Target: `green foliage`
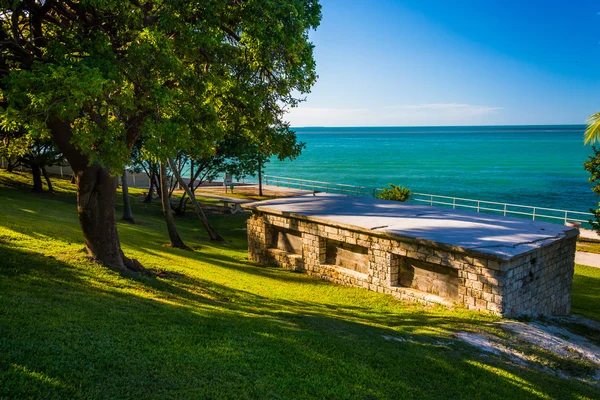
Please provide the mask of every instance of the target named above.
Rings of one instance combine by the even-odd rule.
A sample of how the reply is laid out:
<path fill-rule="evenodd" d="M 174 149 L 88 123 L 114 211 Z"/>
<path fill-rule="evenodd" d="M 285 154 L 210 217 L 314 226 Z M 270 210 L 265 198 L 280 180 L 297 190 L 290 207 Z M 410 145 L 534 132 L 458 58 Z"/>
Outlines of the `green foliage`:
<path fill-rule="evenodd" d="M 584 134 L 584 144 L 595 144 L 600 138 L 600 112 L 591 115 L 588 119 L 588 125 Z"/>
<path fill-rule="evenodd" d="M 198 152 L 205 156 L 215 152 L 214 144 L 229 135 L 242 136 L 248 145 L 261 145 L 265 156 L 295 157 L 298 152 L 295 136 L 284 119 L 286 110 L 297 105 L 316 80 L 313 46 L 308 39 L 308 31 L 317 27 L 321 19 L 320 6 L 316 0 L 269 0 L 188 2 L 176 0 L 154 1 L 80 0 L 67 2 L 3 2 L 0 6 L 0 83 L 0 129 L 21 131 L 31 138 L 58 134 L 55 121 L 67 121 L 70 128 L 66 142 L 71 143 L 92 162 L 96 161 L 118 172 L 128 163 L 130 149 L 139 138 L 144 141 L 140 152 L 152 160 L 174 157 L 179 151 Z"/>
<path fill-rule="evenodd" d="M 577 266 L 573 284 L 572 312 L 600 321 L 600 292 L 600 268 L 585 266 Z M 596 332 L 596 338 L 600 343 L 600 337 Z"/>
<path fill-rule="evenodd" d="M 410 189 L 392 184 L 390 184 L 390 188 L 386 188 L 377 193 L 376 197 L 380 199 L 387 200 L 392 200 L 396 201 L 405 202 L 409 199 L 411 193 Z"/>
<path fill-rule="evenodd" d="M 600 149 L 593 147 L 594 154 L 589 156 L 588 155 L 588 160 L 584 164 L 584 169 L 591 175 L 587 180 L 595 185 L 591 189 L 596 195 L 600 196 Z M 600 203 L 598 203 L 598 208 L 594 210 L 595 209 L 590 209 L 594 216 L 595 220 L 590 220 L 589 222 L 592 226 L 593 229 L 600 233 Z"/>

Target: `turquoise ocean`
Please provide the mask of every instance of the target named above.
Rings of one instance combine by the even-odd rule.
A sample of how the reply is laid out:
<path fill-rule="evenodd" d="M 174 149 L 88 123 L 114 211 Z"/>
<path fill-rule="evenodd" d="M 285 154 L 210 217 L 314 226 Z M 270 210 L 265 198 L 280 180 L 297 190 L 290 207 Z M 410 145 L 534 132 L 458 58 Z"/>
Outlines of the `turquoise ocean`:
<path fill-rule="evenodd" d="M 292 161 L 271 160 L 264 170 L 267 175 L 288 177 L 365 186 L 371 188 L 382 188 L 391 183 L 407 187 L 416 192 L 578 211 L 588 211 L 599 203 L 592 191 L 587 172 L 583 168 L 583 164 L 592 152 L 591 147 L 583 145 L 584 124 L 560 126 L 498 126 L 476 127 L 327 127 L 295 128 L 299 140 L 305 143 L 306 147 L 301 156 Z"/>

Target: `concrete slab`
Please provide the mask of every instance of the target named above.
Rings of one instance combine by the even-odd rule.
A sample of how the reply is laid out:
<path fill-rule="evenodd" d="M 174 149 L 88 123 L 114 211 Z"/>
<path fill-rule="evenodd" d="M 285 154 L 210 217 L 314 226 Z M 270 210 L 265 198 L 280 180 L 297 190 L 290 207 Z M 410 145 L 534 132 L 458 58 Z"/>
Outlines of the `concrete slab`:
<path fill-rule="evenodd" d="M 585 239 L 589 241 L 595 241 L 600 242 L 600 235 L 598 235 L 598 233 L 593 230 L 588 229 L 580 228 L 580 237 L 581 239 Z"/>
<path fill-rule="evenodd" d="M 577 251 L 575 257 L 575 263 L 577 264 L 594 267 L 596 268 L 600 268 L 600 254 L 590 253 Z"/>
<path fill-rule="evenodd" d="M 242 208 L 289 216 L 348 228 L 352 227 L 371 232 L 378 232 L 401 238 L 408 238 L 436 243 L 445 246 L 454 247 L 486 254 L 502 260 L 509 260 L 514 257 L 547 245 L 562 238 L 576 236 L 579 232 L 575 228 L 554 224 L 466 211 L 388 201 L 370 198 L 363 198 L 332 194 L 310 194 L 301 196 L 284 198 L 246 204 Z"/>

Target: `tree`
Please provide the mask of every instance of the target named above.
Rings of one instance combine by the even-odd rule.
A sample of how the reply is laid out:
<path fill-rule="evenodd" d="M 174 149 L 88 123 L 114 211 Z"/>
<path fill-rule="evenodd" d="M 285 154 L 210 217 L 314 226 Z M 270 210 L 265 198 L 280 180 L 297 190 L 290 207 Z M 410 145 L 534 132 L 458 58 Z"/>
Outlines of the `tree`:
<path fill-rule="evenodd" d="M 589 182 L 594 183 L 592 190 L 595 194 L 600 196 L 600 150 L 594 146 L 592 147 L 594 154 L 587 157 L 589 158 L 584 164 L 584 169 L 590 173 Z M 588 125 L 584 134 L 584 144 L 595 144 L 600 138 L 600 112 L 592 115 L 588 118 Z M 589 222 L 594 230 L 600 234 L 600 203 L 598 203 L 598 209 L 590 209 L 596 221 L 590 220 Z"/>
<path fill-rule="evenodd" d="M 33 143 L 28 147 L 27 151 L 18 158 L 19 162 L 29 167 L 32 171 L 33 183 L 33 192 L 42 192 L 42 174 L 47 184 L 49 192 L 53 192 L 53 187 L 48 173 L 45 167 L 47 167 L 59 164 L 63 160 L 63 156 L 57 150 L 51 141 L 47 139 L 45 140 L 38 139 L 33 141 Z"/>
<path fill-rule="evenodd" d="M 179 152 L 199 145 L 208 149 L 235 124 L 250 122 L 268 126 L 274 125 L 288 106 L 295 106 L 300 100 L 296 95 L 308 92 L 316 78 L 312 44 L 308 41 L 308 30 L 316 28 L 320 20 L 320 7 L 316 0 L 246 0 L 193 2 L 181 1 L 110 0 L 36 1 L 3 2 L 0 8 L 0 129 L 22 129 L 30 138 L 50 135 L 73 169 L 78 192 L 77 201 L 79 217 L 88 253 L 99 262 L 123 272 L 141 270 L 139 263 L 126 257 L 121 250 L 116 224 L 115 205 L 117 178 L 127 162 L 132 148 L 139 138 L 144 137 L 144 152 L 165 161 Z"/>
<path fill-rule="evenodd" d="M 43 188 L 42 175 L 46 181 L 49 192 L 53 192 L 53 186 L 49 175 L 46 168 L 60 163 L 63 159 L 63 157 L 49 138 L 31 138 L 19 131 L 11 132 L 0 129 L 0 157 L 5 157 L 8 161 L 8 167 L 7 169 L 10 173 L 16 167 L 21 166 L 25 166 L 31 169 L 33 183 L 32 192 L 43 192 Z"/>
<path fill-rule="evenodd" d="M 600 112 L 593 114 L 588 118 L 588 124 L 585 131 L 584 136 L 584 145 L 591 144 L 595 144 L 600 138 Z"/>
<path fill-rule="evenodd" d="M 202 224 L 209 235 L 211 240 L 217 240 L 221 241 L 224 239 L 219 235 L 218 235 L 211 225 L 206 216 L 202 208 L 196 199 L 194 194 L 189 187 L 183 180 L 180 175 L 172 159 L 169 159 L 168 162 L 175 177 L 180 186 L 184 189 L 185 193 L 190 199 L 195 209 Z"/>
<path fill-rule="evenodd" d="M 123 207 L 123 213 L 122 220 L 129 222 L 133 224 L 135 223 L 132 210 L 131 208 L 131 204 L 129 196 L 128 184 L 127 175 L 127 170 L 124 168 L 121 179 L 122 183 Z"/>
<path fill-rule="evenodd" d="M 188 249 L 188 246 L 184 244 L 184 243 L 177 231 L 175 222 L 170 204 L 170 197 L 168 192 L 167 173 L 167 168 L 166 163 L 161 161 L 159 164 L 160 176 L 161 199 L 162 203 L 162 209 L 165 220 L 170 241 L 171 241 L 171 247 L 183 249 Z"/>

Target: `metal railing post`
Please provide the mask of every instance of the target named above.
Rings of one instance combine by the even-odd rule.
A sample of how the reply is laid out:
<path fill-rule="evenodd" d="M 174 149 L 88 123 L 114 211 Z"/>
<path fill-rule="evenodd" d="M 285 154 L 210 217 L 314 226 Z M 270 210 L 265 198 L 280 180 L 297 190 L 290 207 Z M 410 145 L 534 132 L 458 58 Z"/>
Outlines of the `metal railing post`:
<path fill-rule="evenodd" d="M 133 185 L 134 189 L 136 187 L 136 183 L 135 174 L 132 174 L 133 180 Z"/>
<path fill-rule="evenodd" d="M 479 214 L 480 210 L 480 201 L 477 201 L 477 211 Z"/>
<path fill-rule="evenodd" d="M 456 207 L 456 198 L 453 198 L 453 209 L 457 208 Z"/>
<path fill-rule="evenodd" d="M 433 195 L 430 195 L 430 205 L 433 206 Z"/>
<path fill-rule="evenodd" d="M 534 206 L 533 211 L 533 213 L 532 218 L 533 216 L 532 220 L 535 220 L 536 214 L 536 209 Z"/>
<path fill-rule="evenodd" d="M 565 211 L 565 217 L 564 219 L 566 225 L 568 221 L 568 211 Z"/>
<path fill-rule="evenodd" d="M 507 204 L 504 204 L 504 216 L 508 215 L 507 214 Z"/>

